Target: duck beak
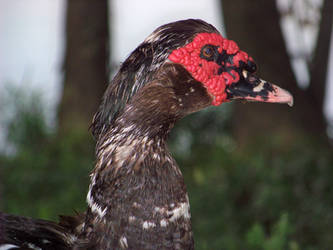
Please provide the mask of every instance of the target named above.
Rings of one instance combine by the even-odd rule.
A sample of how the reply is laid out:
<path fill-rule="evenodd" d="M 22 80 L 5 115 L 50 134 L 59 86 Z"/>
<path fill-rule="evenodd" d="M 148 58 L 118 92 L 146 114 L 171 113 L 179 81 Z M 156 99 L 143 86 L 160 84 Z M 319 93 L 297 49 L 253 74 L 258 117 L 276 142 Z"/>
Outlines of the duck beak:
<path fill-rule="evenodd" d="M 277 86 L 259 78 L 254 74 L 250 73 L 244 69 L 239 81 L 226 86 L 227 100 L 233 100 L 238 99 L 242 100 L 259 102 L 280 103 L 285 103 L 289 105 L 289 106 L 293 106 L 293 96 L 287 91 Z"/>

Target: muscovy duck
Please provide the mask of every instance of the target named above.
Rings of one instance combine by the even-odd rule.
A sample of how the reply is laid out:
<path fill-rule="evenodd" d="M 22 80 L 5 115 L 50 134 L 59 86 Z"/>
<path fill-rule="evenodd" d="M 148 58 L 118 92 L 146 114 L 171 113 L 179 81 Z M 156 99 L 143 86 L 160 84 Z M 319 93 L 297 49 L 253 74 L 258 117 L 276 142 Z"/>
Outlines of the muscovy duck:
<path fill-rule="evenodd" d="M 171 129 L 178 120 L 187 115 L 213 105 L 218 105 L 236 99 L 253 101 L 294 104 L 290 93 L 255 76 L 256 65 L 251 57 L 239 49 L 236 43 L 221 36 L 213 26 L 201 20 L 188 19 L 167 24 L 158 28 L 135 49 L 121 66 L 105 93 L 98 111 L 95 115 L 91 126 L 93 134 L 97 140 L 96 150 L 97 162 L 91 174 L 91 181 L 87 197 L 88 208 L 82 220 L 64 216 L 60 224 L 0 214 L 0 249 L 13 249 L 21 247 L 33 249 L 194 249 L 194 244 L 191 226 L 189 200 L 182 174 L 167 148 L 166 140 Z"/>

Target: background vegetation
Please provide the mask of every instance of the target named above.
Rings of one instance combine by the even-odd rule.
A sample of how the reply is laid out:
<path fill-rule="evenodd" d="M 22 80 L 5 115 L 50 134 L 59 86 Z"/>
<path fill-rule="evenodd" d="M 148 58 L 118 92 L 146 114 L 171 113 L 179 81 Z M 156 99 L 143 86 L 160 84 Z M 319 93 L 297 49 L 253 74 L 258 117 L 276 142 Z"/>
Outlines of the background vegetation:
<path fill-rule="evenodd" d="M 226 104 L 217 108 L 213 107 L 184 119 L 175 127 L 170 139 L 170 148 L 182 169 L 189 192 L 196 245 L 196 249 L 232 249 L 299 250 L 330 249 L 333 244 L 333 197 L 332 193 L 333 173 L 333 156 L 330 141 L 326 134 L 327 125 L 322 111 L 323 93 L 325 86 L 325 80 L 310 83 L 310 87 L 304 91 L 299 88 L 292 72 L 278 23 L 279 17 L 274 1 L 234 1 L 223 1 L 227 31 L 255 58 L 263 63 L 260 74 L 291 90 L 295 96 L 296 106 L 292 109 L 281 105 L 263 104 Z M 46 125 L 45 112 L 39 95 L 28 97 L 19 92 L 12 92 L 5 105 L 12 110 L 11 119 L 6 120 L 8 129 L 7 144 L 12 150 L 10 154 L 0 154 L 0 184 L 1 210 L 10 213 L 56 220 L 59 214 L 72 214 L 76 211 L 82 211 L 86 208 L 85 197 L 89 181 L 88 176 L 94 164 L 94 141 L 88 131 L 89 122 L 101 96 L 101 87 L 107 74 L 106 68 L 93 63 L 77 67 L 78 61 L 98 61 L 106 64 L 105 42 L 108 36 L 105 15 L 105 5 L 87 4 L 83 1 L 68 1 L 66 30 L 73 35 L 68 37 L 65 69 L 66 73 L 63 97 L 59 109 L 59 123 L 57 129 L 51 129 Z M 81 11 L 89 13 L 96 22 L 90 26 L 73 18 Z M 328 44 L 318 42 L 317 51 L 312 58 L 325 54 L 321 49 Z M 90 58 L 82 57 L 80 47 L 91 49 Z M 322 19 L 332 23 L 332 15 L 322 12 Z M 325 33 L 329 37 L 330 33 L 322 21 L 320 34 Z M 323 8 L 332 10 L 332 1 L 326 0 Z M 320 69 L 309 64 L 310 71 L 314 74 Z M 232 16 L 235 6 L 243 6 L 237 10 L 239 14 Z M 257 39 L 258 29 L 266 39 Z M 93 73 L 83 70 L 86 66 Z M 327 63 L 323 63 L 322 68 L 327 68 Z M 95 82 L 93 75 L 100 79 Z M 97 35 L 100 39 L 90 39 Z"/>

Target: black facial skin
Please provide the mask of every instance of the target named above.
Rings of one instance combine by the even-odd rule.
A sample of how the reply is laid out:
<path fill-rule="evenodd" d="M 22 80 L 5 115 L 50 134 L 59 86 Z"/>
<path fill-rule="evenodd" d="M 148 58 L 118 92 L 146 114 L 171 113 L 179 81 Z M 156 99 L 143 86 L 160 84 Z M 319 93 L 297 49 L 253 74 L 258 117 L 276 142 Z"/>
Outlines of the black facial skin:
<path fill-rule="evenodd" d="M 255 63 L 253 61 L 249 60 L 248 60 L 247 64 L 244 65 L 244 69 L 251 73 L 255 73 L 257 71 L 257 67 Z"/>
<path fill-rule="evenodd" d="M 226 87 L 227 97 L 229 100 L 236 99 L 245 99 L 249 97 L 255 98 L 260 96 L 260 99 L 264 101 L 268 100 L 269 93 L 273 92 L 274 89 L 271 83 L 262 80 L 254 74 L 256 72 L 257 68 L 256 64 L 252 61 L 249 60 L 247 64 L 240 62 L 240 69 L 235 69 L 238 73 L 240 77 L 239 81 L 230 85 Z M 253 91 L 261 83 L 264 85 L 260 91 Z M 245 78 L 243 74 L 242 70 L 246 70 L 248 72 Z"/>

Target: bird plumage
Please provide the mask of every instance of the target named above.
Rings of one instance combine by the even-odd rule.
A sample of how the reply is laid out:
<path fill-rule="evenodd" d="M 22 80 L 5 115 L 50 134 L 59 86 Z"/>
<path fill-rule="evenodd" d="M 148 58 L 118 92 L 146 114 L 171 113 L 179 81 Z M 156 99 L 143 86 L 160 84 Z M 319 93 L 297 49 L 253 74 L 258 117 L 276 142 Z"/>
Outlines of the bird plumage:
<path fill-rule="evenodd" d="M 156 75 L 156 73 L 165 62 L 172 51 L 183 46 L 198 33 L 203 32 L 214 33 L 218 33 L 215 27 L 201 20 L 188 19 L 188 20 L 180 21 L 160 26 L 139 45 L 122 64 L 119 70 L 112 81 L 109 85 L 104 95 L 100 106 L 94 117 L 91 127 L 92 132 L 95 138 L 104 133 L 113 121 L 122 111 L 126 104 L 135 93 L 143 86 L 151 81 Z"/>
<path fill-rule="evenodd" d="M 88 208 L 83 219 L 74 220 L 69 217 L 63 217 L 63 222 L 58 225 L 50 223 L 52 230 L 45 228 L 45 232 L 56 231 L 53 237 L 63 243 L 64 248 L 83 249 L 194 249 L 194 244 L 191 226 L 189 200 L 181 171 L 168 150 L 166 142 L 169 132 L 178 120 L 189 114 L 210 106 L 237 99 L 271 102 L 292 103 L 292 98 L 289 93 L 259 78 L 254 74 L 256 69 L 253 59 L 239 49 L 235 43 L 222 37 L 214 27 L 201 20 L 190 19 L 171 23 L 159 27 L 138 46 L 125 61 L 108 87 L 91 125 L 92 132 L 97 141 L 96 148 L 96 165 L 90 176 L 91 180 L 87 197 Z M 2 240 L 0 244 L 8 244 L 10 239 L 19 238 L 22 232 L 14 228 L 20 224 L 14 224 L 12 234 L 5 233 L 8 241 Z M 0 222 L 5 231 L 9 227 L 5 225 L 11 222 L 5 218 Z M 15 245 L 21 241 L 11 241 Z M 35 245 L 38 238 L 34 238 Z"/>
<path fill-rule="evenodd" d="M 44 220 L 11 215 L 0 213 L 0 249 L 62 249 L 71 249 L 70 246 L 75 242 L 77 238 L 72 234 L 64 227 L 56 223 Z"/>

